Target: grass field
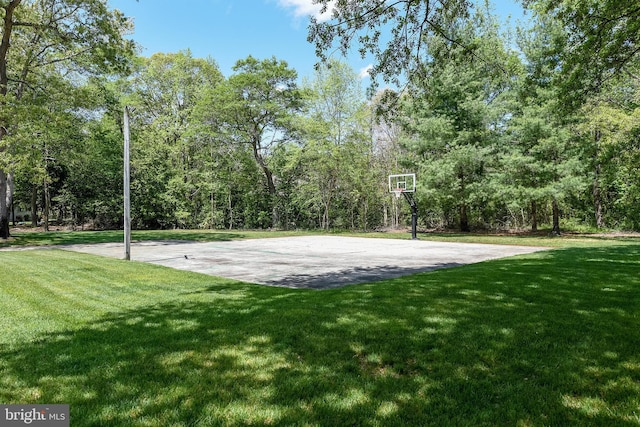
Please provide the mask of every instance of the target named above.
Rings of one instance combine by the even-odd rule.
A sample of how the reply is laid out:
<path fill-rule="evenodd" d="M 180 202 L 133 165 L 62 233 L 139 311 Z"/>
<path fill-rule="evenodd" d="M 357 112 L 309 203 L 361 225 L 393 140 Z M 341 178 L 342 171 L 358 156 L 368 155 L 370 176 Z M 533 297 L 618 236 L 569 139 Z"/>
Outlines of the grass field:
<path fill-rule="evenodd" d="M 0 241 L 0 247 L 35 246 L 100 243 L 122 242 L 124 238 L 123 230 L 111 230 L 109 231 L 83 231 L 23 232 L 14 232 L 11 239 L 7 241 Z M 279 231 L 275 232 L 267 231 L 240 231 L 206 230 L 134 230 L 131 235 L 132 241 L 153 240 L 180 240 L 203 241 L 224 241 L 253 238 L 282 237 L 286 236 L 312 234 L 296 231 Z"/>
<path fill-rule="evenodd" d="M 98 425 L 250 425 L 519 426 L 640 426 L 640 240 L 553 239 L 559 249 L 392 280 L 325 291 L 292 290 L 241 283 L 155 266 L 56 250 L 0 252 L 0 403 L 70 403 L 73 426 Z M 216 239 L 238 238 L 221 233 Z"/>

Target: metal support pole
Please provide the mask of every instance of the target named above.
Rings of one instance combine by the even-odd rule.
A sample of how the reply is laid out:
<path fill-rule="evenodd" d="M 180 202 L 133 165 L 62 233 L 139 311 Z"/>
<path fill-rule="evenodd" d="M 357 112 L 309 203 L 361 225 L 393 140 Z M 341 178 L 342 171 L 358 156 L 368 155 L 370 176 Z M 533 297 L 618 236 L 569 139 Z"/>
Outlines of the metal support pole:
<path fill-rule="evenodd" d="M 402 192 L 405 198 L 410 205 L 412 209 L 412 240 L 417 240 L 417 225 L 418 211 L 418 207 L 416 202 L 411 193 L 407 192 Z"/>
<path fill-rule="evenodd" d="M 129 109 L 125 105 L 124 112 L 124 234 L 125 256 L 125 260 L 130 260 L 131 252 L 130 248 L 131 236 L 130 196 L 130 141 L 129 118 Z"/>
<path fill-rule="evenodd" d="M 417 209 L 417 205 L 413 204 L 412 207 L 412 238 L 413 240 L 417 240 L 417 220 L 418 214 Z"/>

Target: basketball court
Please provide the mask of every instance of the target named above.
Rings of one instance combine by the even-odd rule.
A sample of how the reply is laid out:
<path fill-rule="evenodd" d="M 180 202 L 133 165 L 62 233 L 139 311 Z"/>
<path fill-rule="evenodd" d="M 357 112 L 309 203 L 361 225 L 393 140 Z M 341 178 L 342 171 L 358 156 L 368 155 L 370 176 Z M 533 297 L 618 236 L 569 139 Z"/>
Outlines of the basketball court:
<path fill-rule="evenodd" d="M 218 242 L 154 241 L 131 243 L 131 259 L 205 274 L 265 285 L 311 289 L 326 289 L 399 277 L 415 273 L 428 271 L 539 251 L 547 248 L 480 244 L 453 243 L 377 238 L 360 238 L 336 236 L 302 236 Z M 116 258 L 124 258 L 124 244 L 119 243 L 71 245 L 62 248 L 69 250 Z"/>

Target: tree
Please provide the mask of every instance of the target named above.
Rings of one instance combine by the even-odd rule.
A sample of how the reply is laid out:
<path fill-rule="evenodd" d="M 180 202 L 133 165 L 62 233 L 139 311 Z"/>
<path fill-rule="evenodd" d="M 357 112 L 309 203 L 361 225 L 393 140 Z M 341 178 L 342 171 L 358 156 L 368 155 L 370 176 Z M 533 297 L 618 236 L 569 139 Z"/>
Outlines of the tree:
<path fill-rule="evenodd" d="M 42 218 L 45 231 L 49 231 L 49 223 L 53 200 L 64 185 L 69 172 L 67 166 L 76 153 L 80 152 L 85 141 L 84 128 L 85 119 L 81 112 L 81 106 L 88 106 L 87 95 L 82 88 L 76 87 L 52 72 L 47 82 L 48 89 L 46 94 L 38 93 L 32 94 L 28 107 L 20 109 L 21 124 L 8 138 L 13 147 L 13 166 L 20 174 L 20 181 L 29 183 L 25 196 L 32 199 L 32 222 L 36 224 L 36 204 L 39 194 L 42 200 Z"/>
<path fill-rule="evenodd" d="M 357 74 L 348 65 L 333 59 L 327 65 L 319 68 L 316 72 L 315 79 L 306 85 L 312 95 L 308 102 L 308 113 L 301 122 L 303 144 L 300 155 L 297 160 L 301 163 L 302 174 L 298 198 L 306 204 L 306 208 L 319 213 L 321 228 L 328 229 L 339 218 L 343 224 L 354 223 L 354 216 L 358 206 L 366 206 L 367 196 L 371 195 L 368 186 L 369 180 L 366 176 L 371 170 L 368 163 L 371 151 L 369 134 L 370 120 Z M 348 208 L 351 218 L 346 220 L 344 213 L 337 215 L 339 205 Z"/>
<path fill-rule="evenodd" d="M 514 70 L 518 63 L 514 55 L 506 50 L 497 29 L 497 22 L 486 13 L 480 12 L 470 21 L 458 21 L 451 30 L 457 40 L 462 40 L 461 44 L 451 42 L 438 37 L 429 37 L 425 41 L 429 54 L 423 63 L 420 79 L 412 79 L 412 90 L 407 93 L 404 115 L 405 130 L 409 133 L 405 143 L 408 150 L 416 156 L 424 193 L 434 205 L 439 206 L 446 218 L 457 217 L 457 223 L 462 231 L 470 231 L 470 211 L 488 206 L 489 196 L 489 181 L 497 160 L 495 156 L 496 130 L 506 113 L 501 102 L 501 94 L 508 89 Z M 491 55 L 505 65 L 499 69 L 491 67 L 489 63 L 477 58 Z"/>
<path fill-rule="evenodd" d="M 401 207 L 405 204 L 398 198 L 388 196 L 388 176 L 400 172 L 400 160 L 408 155 L 401 144 L 402 130 L 396 117 L 398 113 L 395 109 L 382 104 L 387 100 L 393 100 L 398 94 L 388 89 L 377 93 L 371 100 L 371 107 L 374 113 L 372 120 L 372 134 L 373 146 L 372 151 L 374 164 L 372 168 L 374 175 L 372 179 L 377 185 L 376 194 L 387 195 L 380 198 L 382 205 L 382 226 L 396 228 L 399 224 Z M 374 114 L 378 111 L 384 112 L 384 114 Z"/>
<path fill-rule="evenodd" d="M 435 36 L 454 44 L 462 43 L 450 31 L 451 24 L 460 18 L 467 17 L 470 3 L 466 0 L 409 0 L 389 2 L 385 0 L 365 0 L 361 1 L 341 0 L 318 0 L 314 2 L 322 5 L 323 11 L 331 13 L 331 20 L 323 21 L 313 18 L 309 30 L 308 40 L 315 44 L 317 56 L 325 61 L 336 44 L 343 54 L 347 53 L 357 41 L 359 52 L 363 57 L 369 54 L 374 55 L 375 61 L 370 72 L 374 84 L 378 75 L 382 76 L 385 81 L 400 86 L 400 78 L 403 74 L 411 78 L 421 67 L 426 47 L 424 41 L 427 36 Z M 389 34 L 382 34 L 385 29 L 389 29 Z M 381 42 L 387 39 L 386 45 Z"/>
<path fill-rule="evenodd" d="M 82 148 L 74 151 L 63 159 L 64 165 L 68 172 L 65 182 L 56 198 L 60 210 L 65 213 L 73 226 L 81 226 L 90 221 L 94 227 L 109 228 L 121 226 L 123 218 L 123 189 L 122 168 L 123 160 L 121 120 L 123 111 L 119 108 L 117 116 L 106 114 L 97 119 L 87 121 L 79 130 L 83 136 L 81 140 Z"/>
<path fill-rule="evenodd" d="M 0 150 L 4 161 L 0 162 L 0 238 L 9 237 L 8 218 L 8 209 L 11 204 L 13 195 L 14 167 L 15 141 L 12 137 L 24 123 L 19 112 L 24 111 L 32 97 L 24 97 L 26 93 L 47 93 L 47 76 L 54 72 L 69 78 L 81 75 L 89 75 L 100 72 L 124 71 L 134 47 L 132 42 L 125 40 L 124 36 L 131 28 L 130 21 L 119 12 L 108 9 L 106 0 L 2 0 L 0 6 L 3 13 L 0 47 Z"/>
<path fill-rule="evenodd" d="M 156 54 L 143 61 L 131 80 L 130 104 L 135 107 L 134 120 L 138 127 L 135 143 L 132 151 L 134 212 L 140 227 L 201 227 L 203 211 L 207 210 L 212 189 L 212 180 L 206 178 L 211 170 L 216 170 L 211 150 L 216 138 L 203 132 L 196 111 L 205 93 L 223 81 L 223 77 L 214 60 L 193 58 L 190 51 L 168 54 Z"/>
<path fill-rule="evenodd" d="M 582 102 L 590 93 L 599 91 L 605 82 L 622 71 L 631 72 L 629 65 L 637 59 L 640 52 L 640 3 L 636 0 L 528 0 L 524 3 L 542 15 L 547 15 L 558 21 L 568 34 L 568 45 L 572 49 L 566 49 L 561 52 L 563 74 L 561 79 L 566 101 L 578 109 Z"/>
<path fill-rule="evenodd" d="M 229 142 L 249 148 L 255 162 L 263 174 L 265 187 L 268 197 L 268 206 L 271 213 L 271 227 L 277 227 L 279 223 L 277 196 L 277 181 L 269 161 L 269 157 L 274 147 L 287 141 L 292 129 L 292 119 L 303 107 L 303 92 L 296 86 L 297 72 L 289 67 L 287 63 L 273 58 L 260 61 L 250 56 L 245 59 L 238 61 L 234 67 L 234 74 L 215 88 L 209 91 L 199 107 L 204 121 L 210 125 L 212 130 L 225 135 Z"/>
<path fill-rule="evenodd" d="M 637 203 L 640 193 L 640 187 L 636 165 L 640 156 L 640 148 L 638 144 L 640 109 L 639 99 L 640 91 L 639 82 L 624 74 L 620 74 L 605 84 L 602 93 L 591 96 L 580 111 L 580 121 L 576 128 L 578 134 L 582 139 L 587 155 L 586 159 L 591 181 L 590 191 L 594 222 L 597 228 L 604 228 L 608 225 L 637 228 L 640 223 L 640 216 L 637 209 Z"/>
<path fill-rule="evenodd" d="M 603 0 L 531 0 L 524 3 L 534 11 L 540 20 L 552 21 L 564 31 L 566 40 L 562 49 L 555 52 L 553 57 L 559 72 L 555 73 L 554 77 L 557 88 L 556 94 L 563 102 L 558 106 L 568 113 L 581 115 L 585 110 L 585 103 L 592 108 L 594 99 L 605 99 L 612 86 L 612 82 L 627 79 L 640 81 L 636 71 L 640 48 L 640 5 L 639 1 Z M 603 170 L 608 145 L 600 140 L 608 133 L 608 120 L 601 116 L 597 120 L 588 119 L 590 130 L 588 136 L 581 132 L 587 151 L 592 157 L 584 160 L 591 167 L 592 183 L 591 195 L 596 227 L 605 226 L 604 211 L 604 196 L 602 186 L 603 173 L 612 172 Z M 605 109 L 596 107 L 596 115 Z M 596 122 L 600 122 L 601 128 L 594 127 Z M 633 147 L 629 146 L 630 150 L 625 152 L 633 152 Z M 603 102 L 596 101 L 601 107 Z"/>
<path fill-rule="evenodd" d="M 525 73 L 517 89 L 517 105 L 514 109 L 502 162 L 504 177 L 512 201 L 530 205 L 533 231 L 537 229 L 539 204 L 545 202 L 552 204 L 552 234 L 560 234 L 560 207 L 570 196 L 579 193 L 584 184 L 583 178 L 584 174 L 582 153 L 571 128 L 576 119 L 560 100 L 557 76 L 560 71 L 560 54 L 566 47 L 566 33 L 557 21 L 541 15 L 536 25 L 520 37 L 520 45 L 525 58 Z"/>

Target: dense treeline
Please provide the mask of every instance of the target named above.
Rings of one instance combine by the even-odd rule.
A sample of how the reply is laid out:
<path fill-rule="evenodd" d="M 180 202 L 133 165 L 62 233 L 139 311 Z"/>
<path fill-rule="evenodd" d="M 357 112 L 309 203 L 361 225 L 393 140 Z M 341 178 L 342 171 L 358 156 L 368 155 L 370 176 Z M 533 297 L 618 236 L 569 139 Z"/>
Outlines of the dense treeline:
<path fill-rule="evenodd" d="M 132 218 L 134 228 L 306 228 L 371 230 L 407 224 L 410 208 L 387 193 L 387 174 L 417 172 L 420 226 L 424 228 L 501 229 L 550 227 L 558 233 L 562 224 L 640 230 L 640 121 L 640 82 L 637 59 L 631 55 L 610 66 L 611 73 L 595 73 L 563 56 L 575 44 L 576 30 L 563 21 L 566 16 L 541 1 L 531 3 L 535 20 L 506 37 L 487 7 L 480 7 L 472 14 L 447 15 L 446 31 L 421 31 L 417 48 L 412 50 L 410 71 L 397 90 L 381 90 L 367 100 L 357 74 L 341 61 L 329 59 L 310 79 L 300 82 L 296 71 L 277 58 L 238 60 L 231 76 L 223 76 L 213 59 L 194 58 L 189 51 L 136 58 L 123 43 L 101 69 L 85 66 L 82 72 L 43 58 L 43 66 L 25 74 L 34 83 L 19 85 L 18 70 L 11 70 L 2 99 L 2 113 L 11 109 L 13 120 L 2 119 L 0 178 L 10 181 L 3 199 L 26 220 L 106 227 L 122 227 L 122 111 L 125 104 L 132 109 L 131 194 Z M 13 40 L 29 46 L 28 27 Z M 119 26 L 120 35 L 127 27 L 123 17 L 114 14 Z M 64 0 L 48 0 L 53 4 L 65 5 Z M 107 62 L 126 66 L 107 68 Z M 84 0 L 88 6 L 103 2 Z M 390 62 L 399 68 L 400 58 Z"/>

